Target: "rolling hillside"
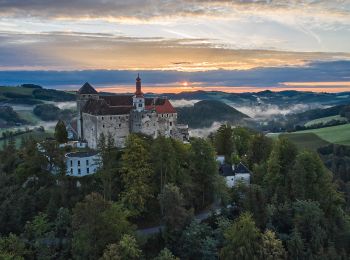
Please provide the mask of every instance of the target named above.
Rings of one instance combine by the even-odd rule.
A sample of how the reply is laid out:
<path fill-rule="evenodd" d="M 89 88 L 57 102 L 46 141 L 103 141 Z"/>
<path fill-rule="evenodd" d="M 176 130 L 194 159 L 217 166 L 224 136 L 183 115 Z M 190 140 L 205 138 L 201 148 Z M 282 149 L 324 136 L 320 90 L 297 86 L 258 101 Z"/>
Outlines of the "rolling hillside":
<path fill-rule="evenodd" d="M 211 126 L 213 122 L 222 122 L 226 121 L 232 123 L 241 123 L 245 119 L 249 118 L 248 116 L 242 113 L 230 106 L 222 102 L 213 100 L 204 100 L 197 103 L 192 107 L 187 107 L 177 108 L 178 116 L 178 123 L 188 124 L 190 128 L 194 128 L 207 127 Z"/>

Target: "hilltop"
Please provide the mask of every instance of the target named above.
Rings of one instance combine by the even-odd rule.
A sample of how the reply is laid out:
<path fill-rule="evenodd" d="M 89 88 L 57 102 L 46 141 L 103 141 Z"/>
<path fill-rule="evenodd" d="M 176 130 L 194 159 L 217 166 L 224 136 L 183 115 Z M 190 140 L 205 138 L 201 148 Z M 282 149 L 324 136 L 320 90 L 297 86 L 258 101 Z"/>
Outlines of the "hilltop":
<path fill-rule="evenodd" d="M 222 122 L 239 123 L 246 119 L 250 117 L 240 112 L 234 108 L 222 102 L 214 100 L 204 100 L 199 102 L 198 102 L 192 107 L 185 107 L 177 108 L 178 116 L 178 122 L 184 124 L 188 124 L 192 128 L 208 127 L 212 125 L 213 122 Z"/>

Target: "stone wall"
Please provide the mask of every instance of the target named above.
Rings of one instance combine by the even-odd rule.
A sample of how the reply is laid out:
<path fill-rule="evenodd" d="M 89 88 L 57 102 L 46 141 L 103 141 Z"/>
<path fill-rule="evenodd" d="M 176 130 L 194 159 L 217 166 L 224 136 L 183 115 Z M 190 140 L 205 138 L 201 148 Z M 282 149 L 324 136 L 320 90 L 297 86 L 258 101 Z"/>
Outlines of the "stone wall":
<path fill-rule="evenodd" d="M 103 133 L 107 139 L 108 134 L 111 134 L 114 139 L 115 145 L 118 147 L 124 147 L 126 139 L 130 132 L 129 129 L 130 129 L 129 118 L 130 118 L 129 114 L 124 114 L 126 115 L 111 115 L 97 116 L 97 136 L 99 139 L 99 136 Z"/>

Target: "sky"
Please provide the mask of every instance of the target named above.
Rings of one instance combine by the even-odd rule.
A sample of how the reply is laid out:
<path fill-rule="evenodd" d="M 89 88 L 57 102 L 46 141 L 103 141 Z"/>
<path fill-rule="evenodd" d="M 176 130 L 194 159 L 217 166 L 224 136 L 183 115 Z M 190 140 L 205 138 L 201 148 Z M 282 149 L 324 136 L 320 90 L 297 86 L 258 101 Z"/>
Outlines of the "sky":
<path fill-rule="evenodd" d="M 173 92 L 197 90 L 216 90 L 234 92 L 290 89 L 334 92 L 350 90 L 350 0 L 160 0 L 11 0 L 0 0 L 0 85 L 18 84 L 31 82 L 46 86 L 73 89 L 88 81 L 101 88 L 119 92 L 123 92 L 134 84 L 135 77 L 140 73 L 146 89 L 153 92 Z"/>

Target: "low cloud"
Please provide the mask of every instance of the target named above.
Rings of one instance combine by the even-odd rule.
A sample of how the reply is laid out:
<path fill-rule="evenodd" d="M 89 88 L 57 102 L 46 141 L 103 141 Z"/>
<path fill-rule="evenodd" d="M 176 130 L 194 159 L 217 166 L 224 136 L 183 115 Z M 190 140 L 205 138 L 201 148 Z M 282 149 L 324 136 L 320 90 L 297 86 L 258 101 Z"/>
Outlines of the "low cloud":
<path fill-rule="evenodd" d="M 182 99 L 178 100 L 170 100 L 171 104 L 175 107 L 188 107 L 195 106 L 193 105 L 201 100 L 191 100 Z"/>
<path fill-rule="evenodd" d="M 284 116 L 288 114 L 299 113 L 305 111 L 309 109 L 312 109 L 324 107 L 324 106 L 317 104 L 296 104 L 292 106 L 287 107 L 283 107 L 283 108 L 276 105 L 271 105 L 263 104 L 265 105 L 239 106 L 234 106 L 234 108 L 247 115 L 254 119 L 260 119 L 262 120 L 271 118 L 271 116 L 281 115 Z"/>
<path fill-rule="evenodd" d="M 210 127 L 206 128 L 204 128 L 190 129 L 189 132 L 190 137 L 200 137 L 204 138 L 209 136 L 209 134 L 214 132 L 224 123 L 220 122 L 214 122 Z"/>

